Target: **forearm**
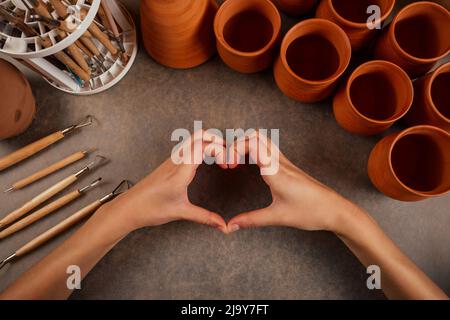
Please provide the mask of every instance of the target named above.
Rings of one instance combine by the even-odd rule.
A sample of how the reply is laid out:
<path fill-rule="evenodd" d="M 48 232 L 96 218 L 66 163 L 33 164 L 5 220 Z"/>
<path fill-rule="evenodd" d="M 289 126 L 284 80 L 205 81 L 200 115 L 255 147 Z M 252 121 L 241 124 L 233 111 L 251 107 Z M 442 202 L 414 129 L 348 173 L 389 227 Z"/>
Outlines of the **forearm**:
<path fill-rule="evenodd" d="M 69 275 L 66 272 L 68 266 L 75 265 L 79 267 L 83 278 L 112 247 L 129 232 L 125 223 L 121 223 L 122 219 L 106 205 L 98 210 L 82 227 L 61 245 L 26 272 L 0 295 L 1 299 L 65 299 L 71 294 L 72 290 L 68 289 L 66 282 Z"/>
<path fill-rule="evenodd" d="M 368 214 L 358 207 L 354 206 L 345 216 L 341 221 L 338 229 L 336 233 L 340 238 L 366 267 L 370 265 L 376 265 L 380 267 L 381 273 L 381 286 L 386 296 L 391 299 L 448 299 L 445 293 L 401 251 Z"/>

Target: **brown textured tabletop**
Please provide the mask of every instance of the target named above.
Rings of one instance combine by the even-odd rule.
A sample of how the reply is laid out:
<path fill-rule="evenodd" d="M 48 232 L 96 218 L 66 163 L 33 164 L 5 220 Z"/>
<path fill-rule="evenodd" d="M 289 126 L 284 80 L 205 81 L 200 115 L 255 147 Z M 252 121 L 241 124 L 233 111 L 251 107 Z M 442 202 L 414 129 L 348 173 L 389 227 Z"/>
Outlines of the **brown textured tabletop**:
<path fill-rule="evenodd" d="M 156 64 L 141 47 L 133 68 L 119 84 L 106 92 L 88 97 L 76 97 L 57 91 L 35 76 L 29 77 L 38 105 L 36 118 L 29 130 L 19 137 L 0 142 L 0 156 L 58 129 L 64 128 L 88 114 L 94 115 L 100 123 L 75 133 L 47 150 L 15 167 L 0 173 L 0 186 L 5 187 L 15 180 L 82 148 L 98 147 L 100 153 L 109 157 L 112 162 L 78 181 L 77 186 L 83 186 L 98 176 L 103 176 L 105 183 L 74 203 L 0 243 L 0 257 L 4 258 L 18 247 L 102 194 L 107 193 L 124 177 L 137 182 L 169 156 L 174 143 L 170 141 L 170 135 L 175 128 L 193 129 L 193 120 L 203 120 L 204 128 L 280 128 L 280 148 L 296 165 L 369 211 L 387 233 L 446 293 L 450 295 L 450 195 L 417 203 L 406 203 L 387 198 L 372 187 L 366 173 L 366 165 L 369 153 L 381 136 L 367 138 L 351 135 L 339 127 L 333 117 L 329 100 L 316 104 L 302 104 L 285 97 L 276 87 L 270 70 L 254 75 L 239 74 L 229 69 L 216 57 L 202 66 L 186 71 L 172 70 Z M 85 279 L 80 290 L 71 295 L 75 299 L 134 298 L 154 299 L 165 298 L 251 299 L 306 298 L 360 298 L 377 299 L 385 297 L 380 291 L 369 291 L 366 287 L 366 270 L 335 235 L 325 232 L 304 232 L 287 228 L 270 228 L 241 231 L 229 236 L 193 223 L 178 222 L 163 226 L 139 230 L 129 235 L 107 254 Z M 192 201 L 222 213 L 227 219 L 241 211 L 263 206 L 270 201 L 270 195 L 253 167 L 245 167 L 233 172 L 223 172 L 214 167 L 201 167 L 190 191 Z M 1 217 L 44 189 L 81 167 L 84 162 L 79 162 L 24 190 L 7 195 L 0 192 Z M 0 291 L 71 234 L 71 230 L 0 272 Z M 137 18 L 139 0 L 126 0 L 127 6 Z M 288 19 L 285 29 L 295 21 Z M 401 128 L 401 124 L 390 131 Z"/>

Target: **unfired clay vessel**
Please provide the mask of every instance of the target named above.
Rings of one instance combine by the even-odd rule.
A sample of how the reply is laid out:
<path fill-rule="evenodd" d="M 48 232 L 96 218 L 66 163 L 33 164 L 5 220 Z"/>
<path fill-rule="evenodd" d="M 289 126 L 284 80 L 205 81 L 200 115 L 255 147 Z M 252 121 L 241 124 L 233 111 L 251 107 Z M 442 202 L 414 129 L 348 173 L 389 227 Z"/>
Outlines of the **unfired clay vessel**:
<path fill-rule="evenodd" d="M 351 58 L 351 46 L 348 38 L 342 29 L 332 22 L 322 19 L 309 19 L 301 22 L 292 27 L 285 36 L 281 45 L 280 54 L 275 63 L 274 68 L 274 74 L 276 82 L 281 91 L 291 98 L 305 102 L 314 102 L 322 100 L 329 96 L 333 91 L 337 82 L 348 66 Z"/>
<path fill-rule="evenodd" d="M 394 133 L 382 139 L 372 150 L 368 163 L 368 173 L 372 182 L 378 190 L 395 199 L 406 201 L 416 201 L 445 194 L 450 190 L 450 134 L 440 128 L 424 125 L 411 127 L 401 132 Z"/>
<path fill-rule="evenodd" d="M 0 59 L 0 139 L 6 139 L 18 135 L 27 129 L 31 123 L 35 114 L 35 100 L 30 86 L 27 80 L 19 70 L 7 61 Z"/>
<path fill-rule="evenodd" d="M 437 126 L 449 132 L 450 132 L 450 61 L 438 68 L 433 72 L 419 79 L 414 82 L 414 101 L 412 106 L 405 118 L 406 122 L 411 125 L 426 124 Z"/>
<path fill-rule="evenodd" d="M 375 56 L 377 59 L 388 60 L 400 66 L 409 74 L 411 78 L 416 78 L 421 76 L 428 72 L 435 64 L 439 60 L 445 57 L 450 51 L 450 38 L 449 34 L 450 26 L 450 12 L 446 9 L 438 4 L 432 2 L 420 1 L 409 5 L 404 8 L 394 17 L 393 21 L 387 29 L 382 34 L 375 47 Z"/>
<path fill-rule="evenodd" d="M 220 56 L 225 63 L 234 70 L 244 73 L 254 73 L 265 69 L 272 65 L 275 56 L 277 51 L 281 27 L 281 17 L 275 5 L 270 0 L 227 0 L 222 4 L 217 13 L 214 23 L 214 29 L 217 40 L 217 49 Z"/>
<path fill-rule="evenodd" d="M 141 23 L 141 27 L 144 45 L 148 53 L 158 62 L 163 65 L 170 67 L 183 69 L 197 66 L 208 60 L 215 52 L 215 39 L 213 29 L 213 25 L 214 17 L 218 7 L 214 0 L 142 0 L 140 8 Z"/>
<path fill-rule="evenodd" d="M 408 112 L 413 100 L 413 86 L 411 81 L 407 74 L 399 67 L 392 63 L 380 60 L 375 60 L 363 64 L 358 67 L 354 71 L 340 88 L 334 98 L 333 103 L 333 109 L 335 117 L 340 126 L 352 133 L 366 135 L 379 133 L 387 129 L 396 121 L 402 117 Z"/>
<path fill-rule="evenodd" d="M 288 15 L 295 17 L 297 17 L 305 14 L 312 10 L 317 2 L 317 0 L 273 0 L 273 1 L 280 9 L 281 10 Z"/>
<path fill-rule="evenodd" d="M 316 12 L 316 17 L 319 18 L 327 19 L 336 23 L 345 31 L 349 38 L 354 51 L 360 50 L 369 44 L 378 29 L 369 29 L 367 22 L 372 13 L 371 12 L 367 13 L 368 6 L 377 5 L 381 11 L 381 15 L 380 19 L 370 22 L 381 26 L 391 13 L 395 4 L 395 0 L 321 0 Z"/>

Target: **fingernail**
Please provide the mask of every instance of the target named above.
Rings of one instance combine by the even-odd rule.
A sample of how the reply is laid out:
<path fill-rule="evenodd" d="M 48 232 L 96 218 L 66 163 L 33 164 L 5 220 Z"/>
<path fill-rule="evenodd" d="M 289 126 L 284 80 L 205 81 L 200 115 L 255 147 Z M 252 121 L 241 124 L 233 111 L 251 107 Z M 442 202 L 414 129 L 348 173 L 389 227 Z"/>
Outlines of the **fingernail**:
<path fill-rule="evenodd" d="M 233 224 L 228 227 L 230 228 L 228 228 L 230 233 L 235 232 L 239 230 L 239 225 L 235 224 Z"/>

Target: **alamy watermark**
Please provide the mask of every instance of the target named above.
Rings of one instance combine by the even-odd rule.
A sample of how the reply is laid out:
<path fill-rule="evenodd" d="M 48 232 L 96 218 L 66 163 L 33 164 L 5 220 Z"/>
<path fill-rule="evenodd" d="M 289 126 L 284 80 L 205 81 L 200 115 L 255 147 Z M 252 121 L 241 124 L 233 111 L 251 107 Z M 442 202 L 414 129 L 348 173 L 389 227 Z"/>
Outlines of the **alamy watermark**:
<path fill-rule="evenodd" d="M 262 175 L 274 175 L 278 172 L 279 166 L 279 129 L 229 129 L 225 129 L 225 136 L 220 129 L 212 128 L 204 130 L 202 121 L 194 121 L 194 129 L 192 134 L 188 129 L 182 128 L 175 129 L 172 133 L 171 140 L 179 143 L 172 149 L 171 159 L 176 164 L 200 164 L 204 161 L 207 164 L 225 164 L 229 165 L 238 164 L 245 164 L 245 154 L 249 153 L 249 164 L 258 164 Z M 204 141 L 208 141 L 208 146 L 204 146 Z"/>

